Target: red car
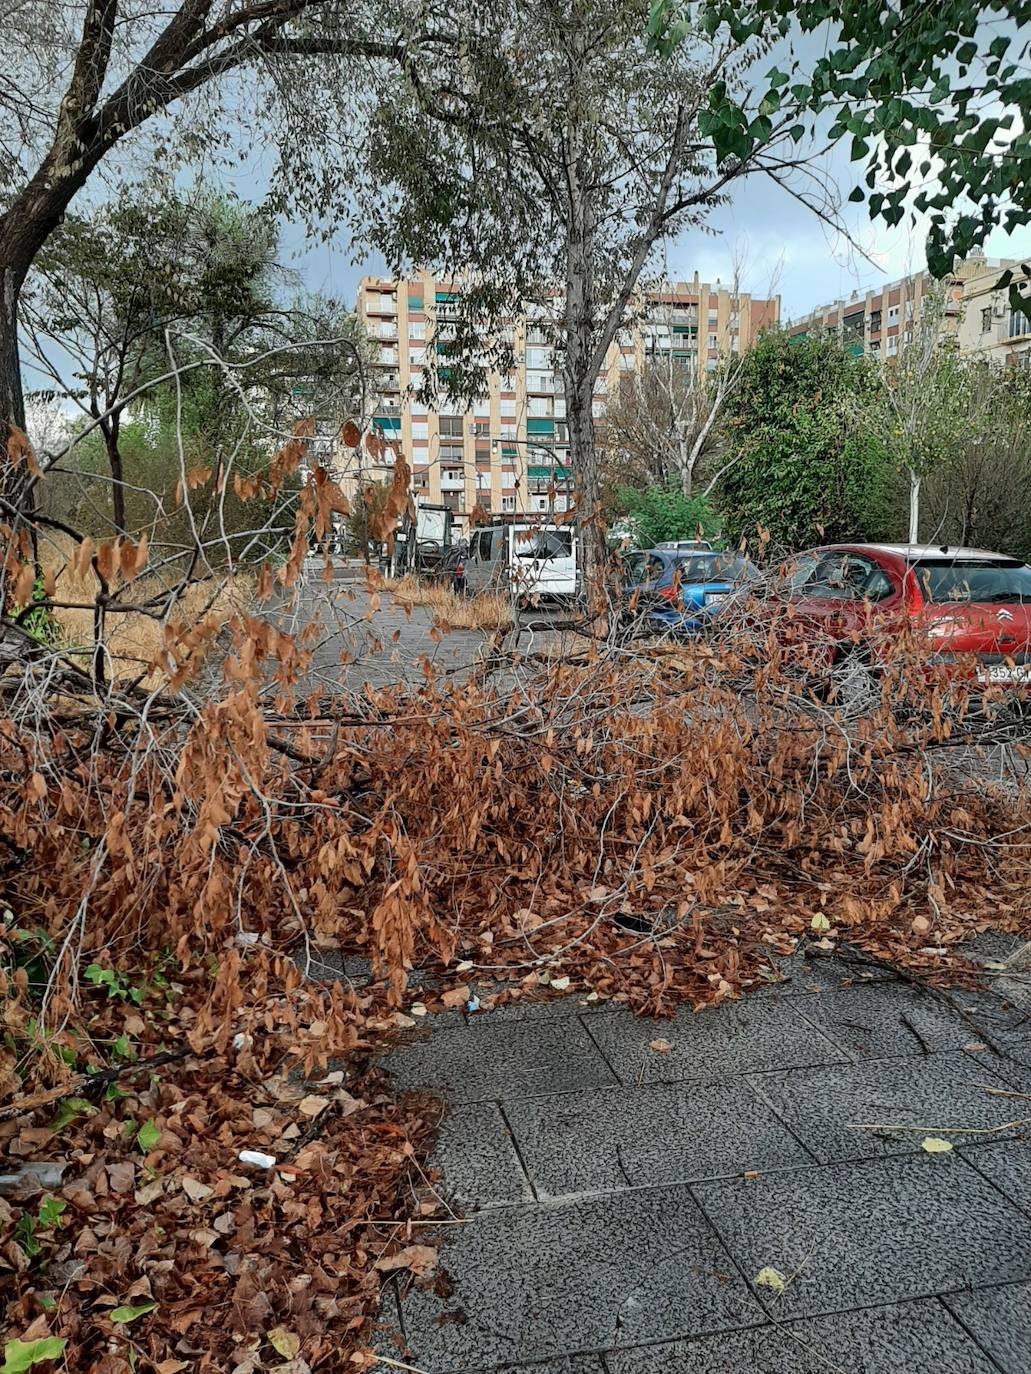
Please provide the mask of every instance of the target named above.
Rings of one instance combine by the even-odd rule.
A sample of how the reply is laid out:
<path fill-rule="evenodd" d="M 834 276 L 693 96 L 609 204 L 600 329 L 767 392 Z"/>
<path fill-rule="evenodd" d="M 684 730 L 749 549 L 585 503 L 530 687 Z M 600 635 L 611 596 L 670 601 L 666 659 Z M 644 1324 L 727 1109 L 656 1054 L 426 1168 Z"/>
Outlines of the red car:
<path fill-rule="evenodd" d="M 978 549 L 924 545 L 844 544 L 815 549 L 796 556 L 785 565 L 773 588 L 773 600 L 790 604 L 791 637 L 812 644 L 827 643 L 828 654 L 840 680 L 852 676 L 857 687 L 864 676 L 867 689 L 878 660 L 887 657 L 887 644 L 907 621 L 926 640 L 929 662 L 948 664 L 972 664 L 979 683 L 1031 684 L 1031 569 L 1017 559 Z"/>

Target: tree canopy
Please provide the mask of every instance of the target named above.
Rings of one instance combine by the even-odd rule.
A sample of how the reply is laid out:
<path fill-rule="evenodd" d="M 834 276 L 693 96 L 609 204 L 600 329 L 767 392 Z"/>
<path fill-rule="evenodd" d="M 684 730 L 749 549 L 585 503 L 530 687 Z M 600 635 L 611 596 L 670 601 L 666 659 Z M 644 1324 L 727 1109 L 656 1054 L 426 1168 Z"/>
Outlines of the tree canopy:
<path fill-rule="evenodd" d="M 795 342 L 779 332 L 764 335 L 745 359 L 741 381 L 727 408 L 729 457 L 734 458 L 721 479 L 718 503 L 729 540 L 767 530 L 775 547 L 795 548 L 843 539 L 878 538 L 893 532 L 901 516 L 896 469 L 887 446 L 855 417 L 863 402 L 876 403 L 879 384 L 874 363 L 849 355 L 836 339 L 814 337 Z"/>
<path fill-rule="evenodd" d="M 701 35 L 729 34 L 740 42 L 761 40 L 773 46 L 775 62 L 758 88 L 732 81 L 713 89 L 700 125 L 721 160 L 744 159 L 767 135 L 771 120 L 791 116 L 793 137 L 800 141 L 813 132 L 832 143 L 849 139 L 851 159 L 864 170 L 849 199 L 867 203 L 871 217 L 897 226 L 910 209 L 928 216 L 927 261 L 932 274 L 941 277 L 999 226 L 1008 231 L 1031 222 L 1031 132 L 1024 120 L 1031 103 L 1031 78 L 1027 66 L 1031 13 L 1027 0 L 938 0 L 933 4 L 913 4 L 903 0 L 858 0 L 843 7 L 828 0 L 704 0 L 698 5 L 676 0 L 652 0 L 650 25 L 653 47 L 666 58 Z M 801 53 L 813 34 L 825 40 L 815 59 Z"/>

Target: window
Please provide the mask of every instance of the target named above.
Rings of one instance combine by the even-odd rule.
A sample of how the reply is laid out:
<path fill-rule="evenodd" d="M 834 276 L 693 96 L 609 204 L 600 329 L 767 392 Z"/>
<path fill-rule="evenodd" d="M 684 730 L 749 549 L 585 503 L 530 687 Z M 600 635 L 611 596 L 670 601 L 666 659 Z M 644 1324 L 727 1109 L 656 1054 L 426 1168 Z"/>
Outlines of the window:
<path fill-rule="evenodd" d="M 993 313 L 992 307 L 988 306 L 981 310 L 981 332 L 984 333 L 990 332 L 992 327 Z"/>
<path fill-rule="evenodd" d="M 529 416 L 538 417 L 544 417 L 551 415 L 551 402 L 548 397 L 538 396 L 529 396 L 527 404 L 527 412 Z"/>
<path fill-rule="evenodd" d="M 515 495 L 503 495 L 501 499 L 501 508 L 503 513 L 515 513 Z"/>
<path fill-rule="evenodd" d="M 892 335 L 887 338 L 886 345 L 886 352 L 888 356 L 893 356 L 897 354 L 898 348 L 898 335 Z"/>
<path fill-rule="evenodd" d="M 438 421 L 439 433 L 443 439 L 445 436 L 461 438 L 464 432 L 464 417 L 459 415 L 440 415 Z"/>
<path fill-rule="evenodd" d="M 890 325 L 898 322 L 899 316 L 899 308 L 898 304 L 893 306 L 889 306 L 887 318 L 889 326 Z"/>
<path fill-rule="evenodd" d="M 489 490 L 491 486 L 491 475 L 489 470 L 478 470 L 476 473 L 476 485 L 479 490 Z"/>
<path fill-rule="evenodd" d="M 413 421 L 411 427 L 413 440 L 423 439 L 424 440 L 428 439 L 428 422 L 424 421 Z"/>
<path fill-rule="evenodd" d="M 416 489 L 423 490 L 427 489 L 428 485 L 428 469 L 416 470 L 413 475 L 413 483 Z"/>
<path fill-rule="evenodd" d="M 516 415 L 516 403 L 515 399 L 502 399 L 500 402 L 500 415 L 503 417 L 510 417 L 514 418 Z"/>
<path fill-rule="evenodd" d="M 740 336 L 735 334 L 731 340 L 731 351 L 735 353 L 740 352 Z"/>
<path fill-rule="evenodd" d="M 526 347 L 526 365 L 528 369 L 539 370 L 547 370 L 550 366 L 550 356 L 548 348 L 534 347 Z"/>
<path fill-rule="evenodd" d="M 464 451 L 462 446 L 454 444 L 442 439 L 440 446 L 439 454 L 441 462 L 445 463 L 449 462 L 461 464 L 464 460 Z"/>
<path fill-rule="evenodd" d="M 424 363 L 425 357 L 425 348 L 414 348 L 409 350 L 409 362 L 410 366 L 417 366 L 421 367 Z"/>
<path fill-rule="evenodd" d="M 554 413 L 556 417 L 564 417 L 566 414 L 566 401 L 564 397 L 556 397 L 554 404 Z"/>
<path fill-rule="evenodd" d="M 1022 311 L 1011 310 L 1009 320 L 1009 337 L 1016 337 L 1031 333 L 1031 317 Z"/>
<path fill-rule="evenodd" d="M 905 302 L 905 317 L 906 321 L 911 321 L 914 313 L 914 302 L 912 298 L 908 298 Z"/>
<path fill-rule="evenodd" d="M 408 339 L 421 340 L 425 339 L 425 322 L 421 321 L 410 321 L 408 325 Z"/>
<path fill-rule="evenodd" d="M 592 416 L 595 418 L 601 418 L 605 416 L 606 412 L 606 401 L 599 399 L 595 399 L 592 403 Z"/>
<path fill-rule="evenodd" d="M 968 602 L 984 604 L 1031 603 L 1031 569 L 1015 560 L 975 560 L 954 558 L 919 559 L 915 566 L 918 580 L 924 596 L 933 603 Z"/>
<path fill-rule="evenodd" d="M 502 438 L 507 439 L 517 438 L 518 426 L 513 422 L 502 422 L 500 426 L 500 433 Z"/>
<path fill-rule="evenodd" d="M 719 341 L 718 334 L 714 332 L 710 332 L 708 336 L 708 347 L 710 350 L 718 348 Z"/>
<path fill-rule="evenodd" d="M 880 309 L 876 309 L 871 311 L 868 322 L 869 329 L 871 333 L 879 332 L 881 328 L 882 318 L 882 313 Z"/>
<path fill-rule="evenodd" d="M 709 357 L 706 361 L 706 370 L 710 372 L 716 371 L 717 367 L 717 360 Z"/>

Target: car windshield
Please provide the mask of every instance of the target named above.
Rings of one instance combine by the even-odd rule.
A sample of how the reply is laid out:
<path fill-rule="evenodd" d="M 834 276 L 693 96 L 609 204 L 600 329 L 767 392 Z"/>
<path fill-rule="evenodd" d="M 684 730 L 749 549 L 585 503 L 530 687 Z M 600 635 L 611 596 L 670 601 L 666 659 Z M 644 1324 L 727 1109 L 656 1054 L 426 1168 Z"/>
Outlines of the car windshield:
<path fill-rule="evenodd" d="M 570 530 L 520 530 L 515 533 L 515 544 L 517 556 L 521 558 L 540 559 L 567 558 L 572 556 L 572 535 Z"/>
<path fill-rule="evenodd" d="M 915 564 L 916 575 L 925 597 L 933 603 L 1031 603 L 1031 568 L 1014 560 L 987 561 L 986 560 L 942 559 L 920 559 Z"/>
<path fill-rule="evenodd" d="M 677 573 L 681 586 L 719 582 L 741 583 L 754 575 L 754 570 L 748 559 L 736 554 L 714 553 L 691 555 L 677 563 Z"/>

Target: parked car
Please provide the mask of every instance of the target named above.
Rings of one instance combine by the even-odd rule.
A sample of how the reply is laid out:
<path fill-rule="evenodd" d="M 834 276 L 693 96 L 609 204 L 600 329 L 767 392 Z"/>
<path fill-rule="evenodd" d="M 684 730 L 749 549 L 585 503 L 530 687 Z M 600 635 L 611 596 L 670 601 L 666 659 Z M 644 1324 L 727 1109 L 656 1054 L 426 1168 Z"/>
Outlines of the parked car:
<path fill-rule="evenodd" d="M 756 575 L 754 567 L 746 557 L 734 552 L 679 552 L 659 547 L 626 555 L 616 564 L 616 576 L 627 618 L 643 620 L 642 628 L 665 629 L 675 633 L 693 635 L 702 632 L 724 600 Z"/>
<path fill-rule="evenodd" d="M 894 639 L 907 623 L 923 637 L 929 663 L 954 665 L 958 677 L 974 676 L 978 683 L 1020 686 L 1031 682 L 1031 567 L 1000 553 L 963 547 L 857 544 L 815 548 L 791 559 L 771 588 L 770 603 L 790 603 L 791 614 L 783 620 L 784 633 L 825 650 L 827 664 L 833 669 L 841 700 L 879 692 L 878 677 Z"/>
<path fill-rule="evenodd" d="M 654 545 L 656 549 L 662 551 L 671 551 L 684 554 L 696 552 L 712 551 L 712 542 L 702 539 L 693 540 L 683 540 L 661 541 Z"/>
<path fill-rule="evenodd" d="M 455 568 L 454 589 L 462 594 L 491 590 L 527 596 L 568 597 L 575 595 L 579 589 L 578 542 L 575 529 L 565 526 L 522 523 L 506 523 L 480 528 L 472 535 L 467 556 Z"/>

